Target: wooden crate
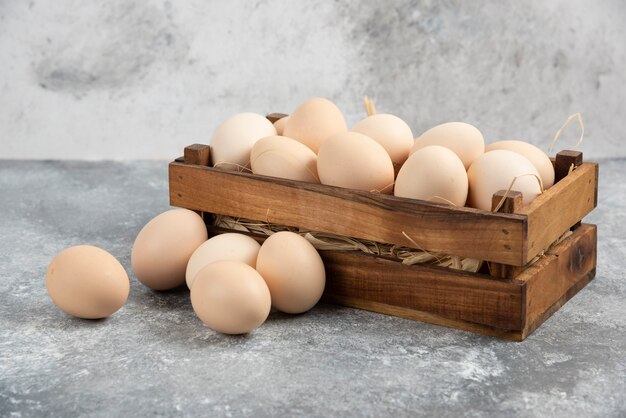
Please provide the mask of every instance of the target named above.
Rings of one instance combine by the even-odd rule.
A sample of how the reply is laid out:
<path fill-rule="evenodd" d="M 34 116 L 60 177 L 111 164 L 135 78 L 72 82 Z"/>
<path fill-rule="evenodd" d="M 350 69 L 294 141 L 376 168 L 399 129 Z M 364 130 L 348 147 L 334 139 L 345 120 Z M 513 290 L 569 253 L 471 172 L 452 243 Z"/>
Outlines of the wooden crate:
<path fill-rule="evenodd" d="M 520 341 L 524 339 L 596 276 L 596 226 L 579 223 L 597 204 L 598 164 L 582 162 L 582 153 L 562 150 L 554 160 L 557 183 L 526 206 L 522 206 L 520 193 L 508 193 L 499 213 L 447 205 L 368 192 L 223 170 L 209 166 L 210 147 L 196 144 L 185 148 L 185 155 L 169 164 L 170 204 L 201 212 L 257 220 L 384 243 L 389 243 L 415 248 L 415 244 L 430 251 L 484 260 L 489 268 L 476 273 L 425 265 L 405 265 L 396 260 L 354 251 L 320 251 L 328 273 L 324 301 Z M 545 252 L 558 238 L 571 228 L 572 234 Z M 494 195 L 494 207 L 504 196 L 502 191 Z M 220 233 L 226 230 L 210 226 L 210 233 Z"/>

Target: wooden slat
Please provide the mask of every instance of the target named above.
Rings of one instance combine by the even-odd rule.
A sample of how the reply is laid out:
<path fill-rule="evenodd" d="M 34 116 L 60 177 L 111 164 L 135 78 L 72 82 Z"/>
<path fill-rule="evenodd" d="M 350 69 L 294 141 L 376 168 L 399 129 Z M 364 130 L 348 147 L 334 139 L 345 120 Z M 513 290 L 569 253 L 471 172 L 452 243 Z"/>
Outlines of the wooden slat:
<path fill-rule="evenodd" d="M 572 235 L 553 248 L 516 278 L 518 281 L 526 283 L 526 333 L 530 333 L 562 305 L 573 296 L 594 277 L 597 258 L 597 226 L 589 224 L 583 224 L 572 233 Z"/>
<path fill-rule="evenodd" d="M 468 208 L 457 208 L 446 205 L 330 186 L 300 182 L 172 162 L 169 167 L 170 181 L 170 204 L 177 206 L 231 216 L 252 219 L 352 237 L 413 247 L 417 245 L 426 250 L 516 265 L 523 265 L 526 217 L 515 214 L 499 214 Z"/>
<path fill-rule="evenodd" d="M 404 265 L 399 262 L 357 252 L 333 251 L 320 251 L 328 274 L 325 292 L 326 298 L 342 301 L 347 304 L 351 300 L 367 301 L 373 305 L 364 309 L 375 310 L 375 303 L 429 313 L 443 318 L 485 325 L 505 330 L 521 330 L 523 326 L 522 284 L 514 280 L 495 280 L 488 276 L 452 270 L 453 269 L 417 265 L 415 266 Z"/>
<path fill-rule="evenodd" d="M 564 150 L 557 153 L 554 163 L 555 175 L 555 183 L 566 177 L 570 172 L 570 170 L 579 167 L 583 162 L 583 155 L 581 151 Z"/>
<path fill-rule="evenodd" d="M 188 164 L 200 165 L 204 166 L 208 166 L 210 162 L 210 148 L 208 145 L 198 144 L 195 144 L 185 147 L 184 152 L 184 162 Z"/>
<path fill-rule="evenodd" d="M 584 163 L 526 206 L 522 207 L 517 213 L 528 216 L 528 244 L 523 264 L 527 263 L 557 239 L 592 210 L 597 204 L 597 195 L 598 165 L 594 163 Z"/>
<path fill-rule="evenodd" d="M 523 196 L 521 192 L 514 191 L 500 190 L 492 195 L 492 211 L 496 211 L 500 213 L 515 213 L 522 207 L 523 201 Z M 523 267 L 506 264 L 494 263 L 489 263 L 489 271 L 492 276 L 502 278 L 515 278 L 521 271 Z"/>

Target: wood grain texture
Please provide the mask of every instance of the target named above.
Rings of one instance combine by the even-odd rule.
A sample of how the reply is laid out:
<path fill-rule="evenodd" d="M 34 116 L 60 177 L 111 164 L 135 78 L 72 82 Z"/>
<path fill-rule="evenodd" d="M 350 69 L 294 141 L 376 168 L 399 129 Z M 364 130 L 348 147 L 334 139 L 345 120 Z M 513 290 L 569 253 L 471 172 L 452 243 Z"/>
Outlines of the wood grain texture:
<path fill-rule="evenodd" d="M 496 280 L 491 277 L 444 268 L 419 265 L 410 266 L 394 261 L 358 252 L 320 251 L 327 271 L 327 280 L 325 294 L 329 299 L 344 300 L 353 299 L 429 313 L 443 318 L 468 322 L 509 330 L 521 330 L 523 326 L 523 284 L 513 280 Z"/>
<path fill-rule="evenodd" d="M 528 216 L 528 246 L 524 258 L 524 265 L 545 249 L 586 215 L 593 210 L 597 203 L 598 165 L 594 163 L 584 163 L 536 198 L 529 204 L 521 208 L 516 214 Z"/>
<path fill-rule="evenodd" d="M 496 211 L 500 213 L 515 213 L 523 206 L 523 196 L 521 192 L 515 191 L 500 190 L 492 195 L 492 211 Z M 522 272 L 522 267 L 507 264 L 493 263 L 488 263 L 490 274 L 495 277 L 504 278 L 514 278 Z"/>
<path fill-rule="evenodd" d="M 579 166 L 583 163 L 583 153 L 579 151 L 564 150 L 557 153 L 554 163 L 555 175 L 555 183 L 566 177 L 568 175 L 571 168 L 575 168 Z"/>
<path fill-rule="evenodd" d="M 446 205 L 330 186 L 300 182 L 172 162 L 169 167 L 170 189 L 170 204 L 176 206 L 230 216 L 246 218 L 380 242 L 415 247 L 414 241 L 425 250 L 515 265 L 523 265 L 527 217 L 515 214 L 500 214 L 469 208 L 459 208 Z"/>
<path fill-rule="evenodd" d="M 553 312 L 564 303 L 594 277 L 597 260 L 597 226 L 589 224 L 583 224 L 567 238 L 548 252 L 515 279 L 526 284 L 526 321 L 525 328 L 533 330 L 550 315 L 545 312 Z M 577 289 L 572 294 L 571 289 Z"/>
<path fill-rule="evenodd" d="M 204 166 L 208 166 L 210 162 L 210 148 L 208 145 L 198 144 L 195 144 L 185 147 L 184 152 L 184 162 L 188 164 L 199 165 Z"/>

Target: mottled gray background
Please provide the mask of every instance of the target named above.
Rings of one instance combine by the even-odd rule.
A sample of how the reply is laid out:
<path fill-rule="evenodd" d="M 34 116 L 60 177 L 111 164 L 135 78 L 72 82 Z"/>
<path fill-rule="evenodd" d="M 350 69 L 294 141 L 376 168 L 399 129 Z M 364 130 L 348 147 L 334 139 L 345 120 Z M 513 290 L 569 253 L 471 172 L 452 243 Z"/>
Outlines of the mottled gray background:
<path fill-rule="evenodd" d="M 0 158 L 51 158 L 100 159 L 174 158 L 187 143 L 208 141 L 215 126 L 227 116 L 242 111 L 289 111 L 310 96 L 324 96 L 336 101 L 352 124 L 363 115 L 361 100 L 364 93 L 374 97 L 380 111 L 394 113 L 408 121 L 416 135 L 431 126 L 449 120 L 463 120 L 479 126 L 489 142 L 501 138 L 520 138 L 545 147 L 564 119 L 573 112 L 582 111 L 588 129 L 583 149 L 592 158 L 626 155 L 626 149 L 621 144 L 626 126 L 622 108 L 626 94 L 626 4 L 619 0 L 597 2 L 560 0 L 512 2 L 480 1 L 371 1 L 367 2 L 239 1 L 108 1 L 104 2 L 0 0 Z M 567 148 L 579 134 L 572 125 L 558 148 Z"/>

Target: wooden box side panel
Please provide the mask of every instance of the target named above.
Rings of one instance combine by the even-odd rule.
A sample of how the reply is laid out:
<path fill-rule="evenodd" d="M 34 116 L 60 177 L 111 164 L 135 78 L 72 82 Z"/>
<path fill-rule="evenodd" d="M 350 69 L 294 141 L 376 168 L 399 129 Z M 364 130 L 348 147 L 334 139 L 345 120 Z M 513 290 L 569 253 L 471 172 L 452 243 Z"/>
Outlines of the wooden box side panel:
<path fill-rule="evenodd" d="M 486 276 L 434 267 L 404 265 L 398 262 L 356 252 L 328 251 L 320 251 L 327 270 L 327 280 L 325 292 L 325 299 L 332 302 L 376 311 L 382 306 L 421 312 L 454 321 L 460 321 L 489 326 L 505 330 L 521 330 L 523 326 L 524 305 L 523 298 L 523 285 L 514 280 L 497 280 Z"/>
<path fill-rule="evenodd" d="M 549 251 L 539 260 L 515 279 L 526 283 L 526 315 L 525 334 L 528 335 L 594 278 L 597 260 L 597 226 L 589 224 L 583 224 L 574 230 L 572 235 Z"/>
<path fill-rule="evenodd" d="M 171 205 L 202 211 L 269 222 L 374 241 L 415 247 L 415 243 L 426 250 L 514 265 L 522 265 L 526 249 L 527 220 L 525 215 L 491 213 L 468 208 L 457 208 L 385 195 L 234 172 L 227 172 L 209 167 L 173 162 L 170 166 L 170 201 Z"/>
<path fill-rule="evenodd" d="M 527 252 L 524 257 L 527 263 L 554 242 L 566 231 L 594 209 L 597 204 L 598 170 L 598 165 L 594 163 L 584 163 L 562 179 L 528 205 L 520 209 L 517 213 L 528 216 L 528 239 Z"/>

